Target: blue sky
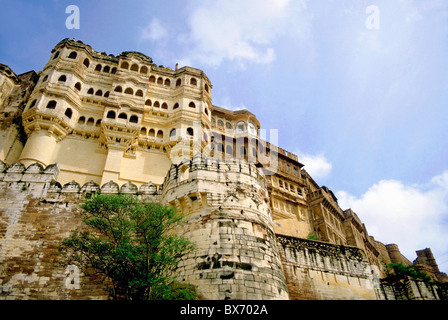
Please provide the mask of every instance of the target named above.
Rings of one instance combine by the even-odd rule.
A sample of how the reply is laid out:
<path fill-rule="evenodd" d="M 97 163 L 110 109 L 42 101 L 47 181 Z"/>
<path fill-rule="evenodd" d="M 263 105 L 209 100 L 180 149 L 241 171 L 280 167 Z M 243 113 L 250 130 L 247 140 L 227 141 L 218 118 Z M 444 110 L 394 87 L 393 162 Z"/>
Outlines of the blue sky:
<path fill-rule="evenodd" d="M 411 262 L 415 257 L 415 250 L 431 247 L 442 270 L 448 273 L 448 76 L 448 2 L 443 0 L 280 0 L 210 1 L 190 0 L 146 1 L 140 0 L 118 1 L 50 1 L 0 0 L 0 62 L 8 65 L 17 73 L 43 69 L 51 50 L 62 38 L 76 38 L 92 46 L 95 50 L 117 55 L 124 51 L 140 51 L 153 58 L 156 64 L 170 67 L 187 65 L 204 70 L 213 85 L 213 104 L 232 109 L 246 108 L 256 114 L 264 129 L 278 129 L 280 147 L 297 154 L 319 185 L 326 185 L 336 194 L 343 209 L 351 207 L 365 223 L 370 234 L 383 243 L 396 243 Z M 66 29 L 66 6 L 76 4 L 80 10 L 80 29 Z M 374 5 L 375 15 L 366 8 Z"/>

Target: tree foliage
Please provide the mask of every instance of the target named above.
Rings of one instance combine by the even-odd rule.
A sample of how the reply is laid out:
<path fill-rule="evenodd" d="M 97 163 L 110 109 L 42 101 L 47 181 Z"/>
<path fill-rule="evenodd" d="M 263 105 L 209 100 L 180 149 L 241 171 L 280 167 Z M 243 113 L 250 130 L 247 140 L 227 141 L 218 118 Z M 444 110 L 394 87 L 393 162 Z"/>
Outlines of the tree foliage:
<path fill-rule="evenodd" d="M 78 264 L 84 272 L 90 271 L 103 275 L 109 286 L 111 299 L 140 300 L 163 299 L 196 299 L 196 293 L 192 285 L 176 283 L 173 272 L 176 268 L 180 258 L 193 249 L 193 244 L 174 232 L 174 228 L 180 225 L 183 221 L 183 217 L 173 208 L 154 203 L 143 203 L 131 195 L 96 195 L 89 199 L 82 205 L 84 228 L 76 231 L 69 237 L 63 240 L 58 250 L 67 257 L 67 264 Z"/>
<path fill-rule="evenodd" d="M 387 266 L 390 271 L 390 274 L 388 278 L 391 280 L 400 280 L 408 278 L 408 277 L 417 280 L 430 281 L 431 279 L 426 273 L 419 271 L 415 265 L 410 265 L 408 266 L 401 263 L 389 263 Z"/>

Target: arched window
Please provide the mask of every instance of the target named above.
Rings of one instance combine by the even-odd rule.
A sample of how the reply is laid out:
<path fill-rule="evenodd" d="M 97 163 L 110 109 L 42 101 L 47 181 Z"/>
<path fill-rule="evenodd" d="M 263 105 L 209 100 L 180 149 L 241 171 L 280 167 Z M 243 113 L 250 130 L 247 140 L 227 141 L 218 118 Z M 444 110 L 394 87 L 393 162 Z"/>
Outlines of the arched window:
<path fill-rule="evenodd" d="M 127 114 L 125 113 L 120 113 L 118 117 L 120 119 L 127 119 Z"/>
<path fill-rule="evenodd" d="M 174 107 L 173 105 L 173 110 L 179 108 L 179 104 L 177 103 L 175 103 Z"/>
<path fill-rule="evenodd" d="M 165 79 L 164 85 L 166 86 L 170 86 L 170 82 L 171 83 L 169 79 Z"/>
<path fill-rule="evenodd" d="M 94 89 L 92 88 L 90 88 L 87 93 L 90 94 L 94 94 Z"/>
<path fill-rule="evenodd" d="M 157 82 L 156 81 L 156 79 L 154 75 L 152 75 L 151 77 L 150 75 L 149 81 L 153 83 Z"/>
<path fill-rule="evenodd" d="M 157 134 L 157 138 L 162 139 L 163 139 L 163 131 L 162 130 L 158 130 Z"/>
<path fill-rule="evenodd" d="M 155 130 L 154 129 L 150 129 L 148 133 L 148 136 L 153 137 L 155 137 Z"/>
<path fill-rule="evenodd" d="M 148 72 L 148 68 L 146 66 L 142 66 L 140 70 L 140 73 L 143 74 L 147 74 Z"/>
<path fill-rule="evenodd" d="M 116 92 L 120 92 L 121 94 L 122 90 L 122 87 L 121 86 L 117 86 L 114 90 Z"/>
<path fill-rule="evenodd" d="M 68 58 L 72 59 L 76 59 L 77 57 L 77 53 L 74 51 L 73 51 L 69 54 Z"/>
<path fill-rule="evenodd" d="M 47 81 L 48 79 L 48 75 L 45 75 L 45 76 L 42 81 L 43 82 Z"/>
<path fill-rule="evenodd" d="M 161 84 L 159 85 L 163 84 L 163 78 L 161 77 L 160 76 L 157 80 L 157 84 Z"/>
<path fill-rule="evenodd" d="M 170 132 L 170 138 L 177 136 L 176 135 L 176 129 L 172 129 Z"/>
<path fill-rule="evenodd" d="M 256 135 L 257 134 L 257 130 L 254 124 L 253 123 L 249 123 L 248 128 L 249 133 Z"/>
<path fill-rule="evenodd" d="M 208 109 L 206 108 L 204 108 L 204 111 L 206 115 L 210 114 L 208 113 Z"/>
<path fill-rule="evenodd" d="M 114 69 L 113 67 L 111 73 L 114 74 L 116 73 L 117 69 L 115 66 Z"/>
<path fill-rule="evenodd" d="M 72 109 L 71 108 L 67 108 L 65 112 L 65 116 L 68 116 L 66 117 L 71 118 L 73 113 Z"/>
<path fill-rule="evenodd" d="M 177 79 L 176 83 L 176 87 L 182 86 L 181 85 L 181 79 Z"/>
<path fill-rule="evenodd" d="M 189 127 L 186 131 L 188 136 L 193 136 L 194 134 L 193 128 Z"/>
<path fill-rule="evenodd" d="M 122 62 L 120 67 L 123 69 L 128 69 L 129 67 L 129 63 L 125 61 L 123 62 Z"/>
<path fill-rule="evenodd" d="M 218 119 L 217 124 L 219 126 L 224 126 L 224 122 L 220 119 Z"/>
<path fill-rule="evenodd" d="M 148 98 L 145 102 L 146 107 L 147 106 L 151 106 L 152 104 L 151 100 L 149 99 Z"/>
<path fill-rule="evenodd" d="M 110 67 L 109 66 L 105 66 L 103 69 L 103 72 L 108 73 L 110 72 Z"/>
<path fill-rule="evenodd" d="M 141 136 L 142 135 L 145 135 L 146 136 L 147 131 L 145 127 L 142 127 L 140 131 Z"/>
<path fill-rule="evenodd" d="M 190 80 L 190 84 L 194 86 L 198 85 L 197 84 L 197 82 L 196 78 L 191 78 Z"/>
<path fill-rule="evenodd" d="M 81 83 L 79 82 L 77 82 L 74 87 L 79 91 L 81 90 Z"/>
<path fill-rule="evenodd" d="M 87 124 L 87 125 L 92 126 L 94 125 L 94 120 L 92 117 L 88 119 Z"/>
<path fill-rule="evenodd" d="M 85 58 L 83 62 L 83 65 L 87 67 L 88 68 L 90 64 L 90 63 L 89 59 Z"/>
<path fill-rule="evenodd" d="M 143 91 L 139 89 L 138 91 L 137 89 L 136 96 L 143 97 Z"/>
<path fill-rule="evenodd" d="M 101 64 L 97 64 L 94 71 L 100 72 L 102 68 L 102 65 Z"/>
<path fill-rule="evenodd" d="M 133 94 L 133 89 L 129 87 L 127 88 L 126 89 L 124 93 L 129 94 L 133 95 L 131 94 Z"/>
<path fill-rule="evenodd" d="M 159 106 L 160 108 L 160 103 L 157 101 L 156 101 L 153 106 L 158 108 Z"/>
<path fill-rule="evenodd" d="M 61 75 L 58 80 L 60 82 L 65 82 L 67 79 L 65 75 Z"/>
<path fill-rule="evenodd" d="M 114 119 L 116 118 L 116 114 L 115 111 L 111 110 L 108 112 L 106 117 L 109 119 Z"/>
<path fill-rule="evenodd" d="M 132 115 L 129 120 L 129 122 L 134 123 L 138 123 L 138 116 L 134 115 Z"/>
<path fill-rule="evenodd" d="M 107 91 L 104 95 L 104 97 L 109 97 L 109 91 Z"/>
<path fill-rule="evenodd" d="M 134 71 L 138 72 L 139 70 L 139 68 L 137 64 L 133 64 L 130 69 L 132 71 Z"/>
<path fill-rule="evenodd" d="M 78 119 L 78 124 L 82 124 L 81 125 L 85 124 L 85 118 L 86 117 L 82 116 Z"/>
<path fill-rule="evenodd" d="M 98 127 L 101 125 L 102 120 L 100 119 L 99 118 L 96 122 L 95 126 Z"/>
<path fill-rule="evenodd" d="M 56 107 L 56 103 L 57 105 L 56 101 L 52 100 L 50 101 L 49 101 L 46 107 L 48 109 L 55 109 Z"/>
<path fill-rule="evenodd" d="M 163 103 L 161 107 L 163 109 L 168 109 L 168 107 L 167 103 Z"/>
<path fill-rule="evenodd" d="M 208 84 L 205 84 L 204 87 L 207 93 L 209 93 L 209 88 Z"/>
<path fill-rule="evenodd" d="M 194 102 L 190 102 L 189 105 L 189 107 L 194 108 L 196 107 Z"/>
<path fill-rule="evenodd" d="M 232 129 L 232 126 L 230 122 L 226 122 L 226 128 L 228 129 Z"/>
<path fill-rule="evenodd" d="M 94 94 L 97 96 L 102 96 L 102 90 L 96 90 L 98 91 Z"/>
<path fill-rule="evenodd" d="M 241 121 L 237 123 L 236 128 L 236 132 L 238 133 L 242 133 L 246 131 L 245 128 L 245 122 Z"/>
<path fill-rule="evenodd" d="M 58 51 L 57 51 L 53 58 L 53 60 L 57 58 L 59 56 L 60 52 Z"/>

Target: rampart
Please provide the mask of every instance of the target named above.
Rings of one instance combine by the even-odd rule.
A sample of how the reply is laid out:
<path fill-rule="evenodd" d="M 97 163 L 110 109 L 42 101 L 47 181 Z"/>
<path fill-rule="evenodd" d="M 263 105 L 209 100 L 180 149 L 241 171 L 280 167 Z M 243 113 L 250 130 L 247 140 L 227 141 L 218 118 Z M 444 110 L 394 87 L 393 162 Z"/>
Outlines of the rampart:
<path fill-rule="evenodd" d="M 187 218 L 187 225 L 179 231 L 196 243 L 197 249 L 185 257 L 179 264 L 178 279 L 196 285 L 202 298 L 215 300 L 232 299 L 250 300 L 255 299 L 313 299 L 318 300 L 339 299 L 436 299 L 442 296 L 438 287 L 430 287 L 420 283 L 408 284 L 399 288 L 388 284 L 380 285 L 375 271 L 367 262 L 365 253 L 358 248 L 274 234 L 269 198 L 262 171 L 254 165 L 242 162 L 224 162 L 195 158 L 171 166 L 162 185 L 149 182 L 138 187 L 130 182 L 120 185 L 111 181 L 100 186 L 92 181 L 81 185 L 73 181 L 62 185 L 57 181 L 59 169 L 56 164 L 45 167 L 36 163 L 26 167 L 21 162 L 8 166 L 0 161 L 0 299 L 84 299 L 107 299 L 107 295 L 99 278 L 84 275 L 76 266 L 61 267 L 61 257 L 56 253 L 59 241 L 81 226 L 80 203 L 87 197 L 95 193 L 123 193 L 132 194 L 146 201 L 155 201 L 174 206 Z"/>

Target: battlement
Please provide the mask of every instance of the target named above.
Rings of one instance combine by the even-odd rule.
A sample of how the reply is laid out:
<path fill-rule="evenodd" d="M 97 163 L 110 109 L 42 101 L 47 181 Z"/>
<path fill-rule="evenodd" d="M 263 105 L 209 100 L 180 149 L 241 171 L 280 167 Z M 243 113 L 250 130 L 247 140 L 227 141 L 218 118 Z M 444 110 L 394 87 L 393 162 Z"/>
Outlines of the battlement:
<path fill-rule="evenodd" d="M 15 163 L 9 166 L 0 160 L 0 182 L 8 183 L 9 188 L 14 184 L 20 186 L 24 192 L 29 188 L 35 190 L 39 189 L 42 193 L 34 195 L 42 198 L 55 199 L 65 196 L 77 194 L 82 195 L 97 193 L 108 194 L 115 193 L 140 195 L 145 196 L 159 196 L 163 186 L 158 186 L 151 182 L 141 185 L 139 189 L 134 183 L 128 182 L 120 186 L 115 181 L 109 181 L 101 186 L 92 181 L 86 183 L 82 185 L 75 181 L 72 181 L 62 185 L 57 180 L 59 172 L 59 168 L 57 164 L 52 164 L 45 167 L 38 163 L 31 164 L 27 167 L 20 162 Z"/>
<path fill-rule="evenodd" d="M 261 169 L 254 164 L 238 159 L 233 159 L 225 161 L 221 161 L 213 158 L 202 158 L 200 155 L 195 157 L 191 160 L 184 160 L 178 164 L 172 164 L 165 178 L 163 185 L 167 187 L 171 183 L 178 183 L 187 179 L 197 171 L 205 171 L 216 174 L 225 173 L 239 173 L 253 178 L 264 187 L 266 181 Z M 214 175 L 213 178 L 217 178 Z"/>
<path fill-rule="evenodd" d="M 14 182 L 20 187 L 27 188 L 31 187 L 31 184 L 41 184 L 39 189 L 43 192 L 40 196 L 54 199 L 64 195 L 71 195 L 78 194 L 83 195 L 96 193 L 109 194 L 131 194 L 143 196 L 151 196 L 155 199 L 159 200 L 163 194 L 163 190 L 169 187 L 177 188 L 183 181 L 199 179 L 197 172 L 205 171 L 201 179 L 214 181 L 229 182 L 222 179 L 216 180 L 215 175 L 224 174 L 227 176 L 232 173 L 246 176 L 253 181 L 259 183 L 261 187 L 265 188 L 265 179 L 262 171 L 253 164 L 238 160 L 224 162 L 214 159 L 195 157 L 189 161 L 184 161 L 177 165 L 172 164 L 164 180 L 163 184 L 158 185 L 150 181 L 138 187 L 133 183 L 129 181 L 121 185 L 112 180 L 100 186 L 96 182 L 90 181 L 82 185 L 75 181 L 73 181 L 63 184 L 57 181 L 60 170 L 58 164 L 52 164 L 45 167 L 37 162 L 32 164 L 27 167 L 20 162 L 15 163 L 9 166 L 0 160 L 0 182 L 4 182 L 9 183 L 10 187 Z"/>

